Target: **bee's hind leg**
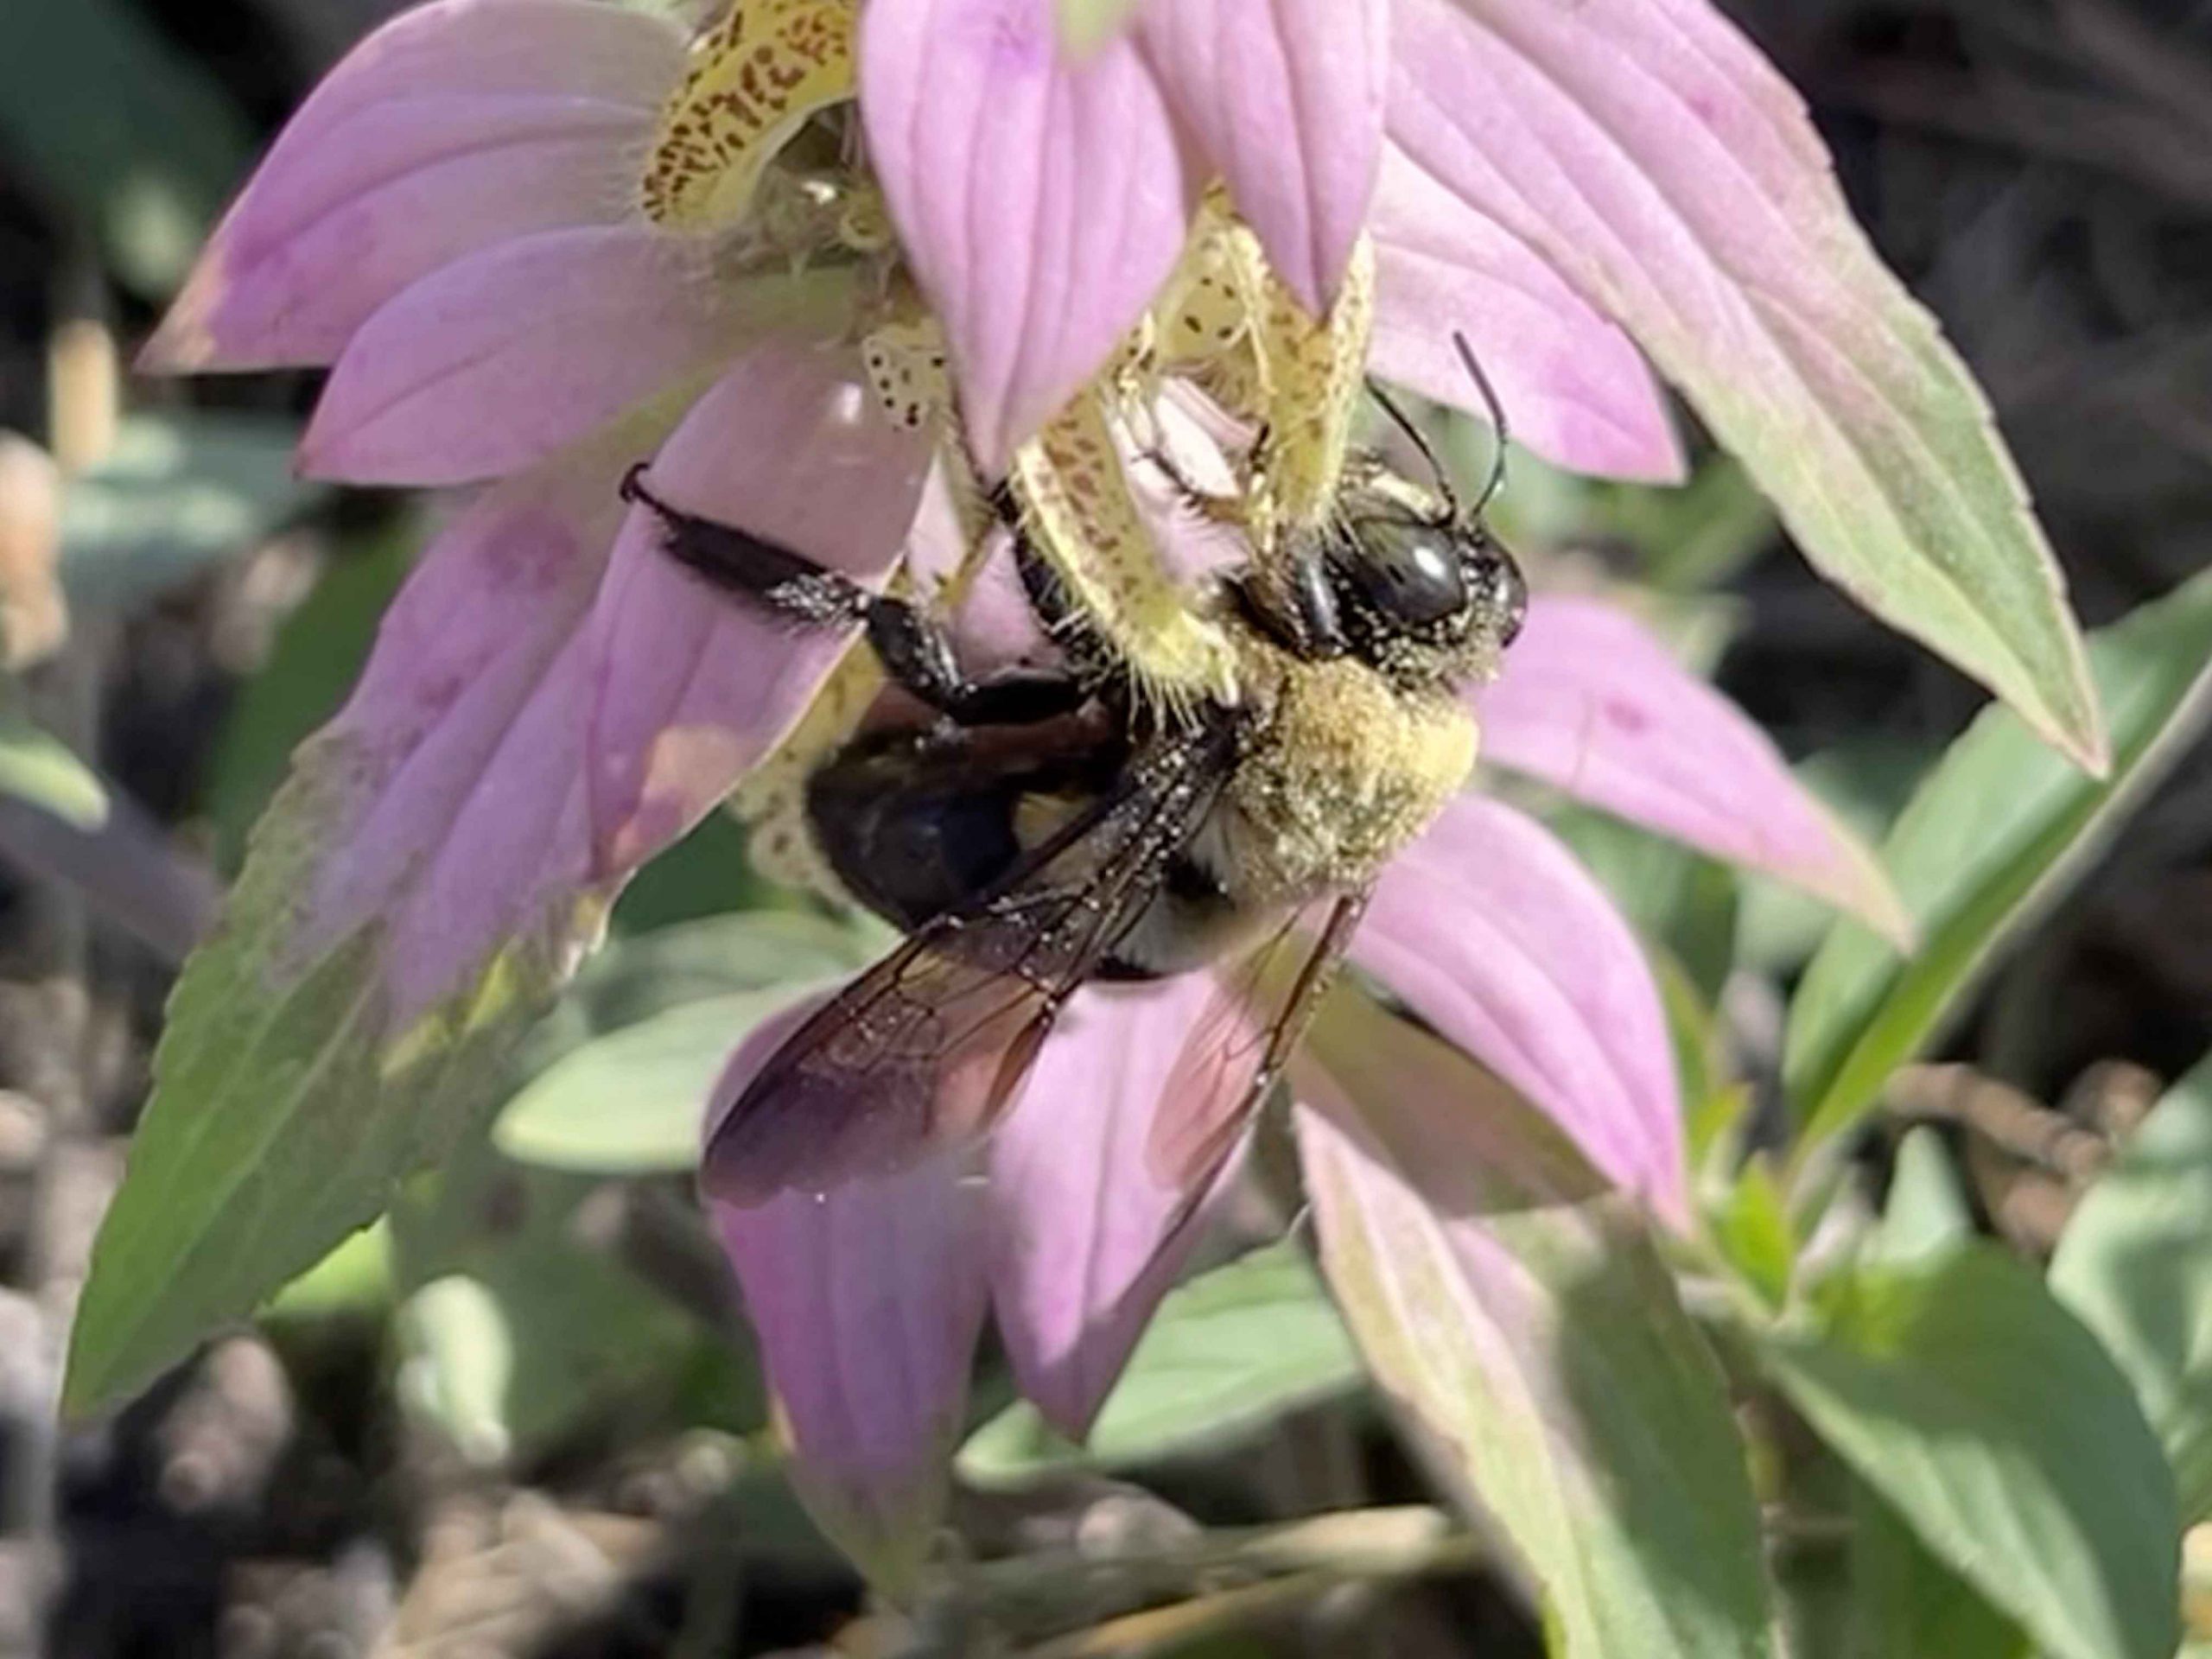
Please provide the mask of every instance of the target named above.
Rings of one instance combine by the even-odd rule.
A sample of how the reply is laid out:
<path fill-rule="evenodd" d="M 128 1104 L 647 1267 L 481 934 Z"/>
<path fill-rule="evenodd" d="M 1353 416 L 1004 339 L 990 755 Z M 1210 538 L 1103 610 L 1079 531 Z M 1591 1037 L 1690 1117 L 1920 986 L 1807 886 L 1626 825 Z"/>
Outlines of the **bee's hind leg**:
<path fill-rule="evenodd" d="M 973 678 L 962 671 L 950 637 L 940 622 L 907 600 L 873 593 L 851 579 L 769 541 L 671 506 L 644 485 L 644 462 L 627 474 L 620 488 L 624 499 L 645 505 L 661 520 L 663 550 L 702 579 L 789 622 L 828 628 L 860 624 L 889 677 L 921 701 L 960 725 L 1020 725 L 1045 721 L 1075 711 L 1088 698 L 1088 690 L 1073 675 L 1020 666 Z"/>

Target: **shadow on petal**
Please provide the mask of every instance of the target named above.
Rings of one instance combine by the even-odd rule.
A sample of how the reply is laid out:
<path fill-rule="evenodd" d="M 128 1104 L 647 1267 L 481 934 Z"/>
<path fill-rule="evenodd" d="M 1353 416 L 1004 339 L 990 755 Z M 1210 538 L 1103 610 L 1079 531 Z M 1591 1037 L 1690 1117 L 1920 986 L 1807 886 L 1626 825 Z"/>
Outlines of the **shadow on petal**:
<path fill-rule="evenodd" d="M 1598 1169 L 1676 1225 L 1688 1225 L 1689 1211 L 1675 1058 L 1656 987 L 1636 937 L 1603 890 L 1552 834 L 1519 811 L 1483 797 L 1464 796 L 1384 874 L 1351 950 L 1354 960 L 1379 976 L 1424 1020 L 1549 1115 Z"/>

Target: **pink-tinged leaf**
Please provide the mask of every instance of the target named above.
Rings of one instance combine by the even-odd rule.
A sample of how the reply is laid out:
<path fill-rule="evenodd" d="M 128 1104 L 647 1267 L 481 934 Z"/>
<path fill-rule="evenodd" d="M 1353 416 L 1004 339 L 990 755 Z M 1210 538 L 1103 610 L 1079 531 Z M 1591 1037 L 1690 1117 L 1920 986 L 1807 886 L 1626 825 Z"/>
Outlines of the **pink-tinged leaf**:
<path fill-rule="evenodd" d="M 1978 389 L 1932 321 L 1879 263 L 1855 224 L 1799 99 L 1706 0 L 1399 0 L 1395 6 L 1390 136 L 1425 172 L 1524 242 L 1640 343 L 1761 484 L 1813 564 L 1869 609 L 1986 681 L 2044 736 L 2087 766 L 2104 764 L 2102 726 L 2059 573 Z"/>
<path fill-rule="evenodd" d="M 652 449 L 666 427 L 645 418 L 480 497 L 440 537 L 389 613 L 364 680 L 336 721 L 302 747 L 291 777 L 257 828 L 219 927 L 185 967 L 155 1060 L 155 1086 L 124 1185 L 106 1217 L 73 1337 L 68 1396 L 78 1412 L 111 1404 L 261 1302 L 384 1209 L 401 1180 L 480 1135 L 507 1090 L 512 1052 L 601 928 L 613 887 L 590 883 L 581 767 L 585 687 L 578 634 L 621 510 L 615 487 L 628 456 Z"/>
<path fill-rule="evenodd" d="M 359 788 L 346 806 L 347 835 L 306 888 L 298 949 L 313 955 L 371 922 L 385 928 L 385 973 L 397 1026 L 448 997 L 503 940 L 546 905 L 563 909 L 594 885 L 584 798 L 584 733 L 591 687 L 583 631 L 623 510 L 617 489 L 625 466 L 658 441 L 659 430 L 642 421 L 481 496 L 435 541 L 386 616 L 362 683 L 318 744 L 346 752 Z"/>
<path fill-rule="evenodd" d="M 203 371 L 331 362 L 366 316 L 413 280 L 466 253 L 511 237 L 556 226 L 608 220 L 625 213 L 634 198 L 636 161 L 660 101 L 683 72 L 683 37 L 664 18 L 584 0 L 531 0 L 527 16 L 516 13 L 517 0 L 440 0 L 406 13 L 367 38 L 324 79 L 295 116 L 214 236 L 143 361 L 149 370 Z"/>
<path fill-rule="evenodd" d="M 1912 923 L 1872 853 L 1797 781 L 1770 738 L 1726 697 L 1687 670 L 1626 611 L 1598 600 L 1544 596 L 1532 603 L 1523 632 L 1507 653 L 1499 678 L 1472 696 L 1482 719 L 1484 760 L 1550 782 L 1572 796 L 1724 859 L 1796 885 L 1862 919 L 1895 942 L 1910 945 Z"/>
<path fill-rule="evenodd" d="M 671 385 L 693 381 L 733 353 L 766 316 L 755 308 L 788 288 L 714 281 L 696 266 L 697 251 L 646 226 L 616 226 L 549 231 L 487 248 L 433 272 L 382 308 L 353 335 L 330 378 L 299 453 L 304 472 L 362 483 L 448 485 L 495 477 L 534 465 Z"/>
<path fill-rule="evenodd" d="M 1382 140 L 1382 100 L 1388 79 L 1389 0 L 1173 0 L 1143 10 L 1137 39 L 1172 107 L 1259 237 L 1274 270 L 1308 311 L 1318 316 L 1328 308 L 1368 216 Z"/>
<path fill-rule="evenodd" d="M 1130 40 L 1115 40 L 1078 63 L 1065 59 L 1056 38 L 1052 0 L 869 0 L 860 22 L 859 94 L 871 156 L 908 259 L 949 335 L 969 441 L 993 471 L 1095 372 L 1156 294 L 1181 251 L 1192 205 L 1192 187 L 1161 94 Z"/>
<path fill-rule="evenodd" d="M 1155 1308 L 1187 1259 L 1201 1194 L 1160 1183 L 1147 1152 L 1156 1118 L 1179 1103 L 1162 1096 L 1186 1034 L 1213 993 L 1206 975 L 1190 975 L 1141 987 L 1091 987 L 1062 1014 L 1016 1107 L 992 1141 L 993 1279 L 995 1313 L 1020 1390 L 1070 1439 L 1084 1435 Z"/>
<path fill-rule="evenodd" d="M 790 1193 L 753 1209 L 710 1200 L 715 1231 L 741 1283 L 795 1464 L 794 1483 L 815 1517 L 884 1589 L 908 1588 L 925 1559 L 944 1499 L 949 1459 L 963 1424 L 969 1371 L 988 1296 L 982 1185 L 965 1179 L 964 1159 L 938 1160 L 893 1176 L 854 1181 L 820 1194 Z M 733 1098 L 808 1012 L 804 1006 L 763 1026 L 739 1049 L 716 1094 Z"/>
<path fill-rule="evenodd" d="M 1679 440 L 1663 398 L 1642 356 L 1619 327 L 1598 313 L 1525 242 L 1446 189 L 1392 144 L 1384 153 L 1372 225 L 1376 253 L 1376 307 L 1370 364 L 1376 373 L 1440 402 L 1486 414 L 1478 391 L 1452 343 L 1454 333 L 1464 334 L 1498 393 L 1515 438 L 1548 461 L 1580 473 L 1643 481 L 1679 482 L 1685 468 Z"/>
<path fill-rule="evenodd" d="M 1543 1119 L 1443 1044 L 1356 997 L 1338 997 L 1321 1016 L 1294 1125 L 1326 1276 L 1372 1373 L 1414 1425 L 1457 1497 L 1497 1522 L 1535 1580 L 1553 1649 L 1565 1659 L 1770 1659 L 1774 1653 L 1758 1516 L 1722 1373 L 1684 1309 L 1643 1217 L 1603 1185 Z"/>
<path fill-rule="evenodd" d="M 641 504 L 626 524 L 588 629 L 593 698 L 588 723 L 594 856 L 605 869 L 631 869 L 689 830 L 797 720 L 849 639 L 847 630 L 800 628 L 748 606 L 677 564 L 663 551 L 660 519 Z M 779 342 L 747 351 L 690 411 L 652 461 L 648 486 L 669 504 L 753 535 L 874 587 L 888 571 L 913 526 L 930 458 L 925 443 L 885 420 L 850 351 Z"/>
<path fill-rule="evenodd" d="M 1392 865 L 1378 886 L 1352 950 L 1353 959 L 1383 979 L 1419 1015 L 1554 1118 L 1597 1168 L 1627 1192 L 1642 1196 L 1669 1224 L 1686 1224 L 1689 1212 L 1675 1059 L 1658 993 L 1636 938 L 1601 888 L 1548 830 L 1503 804 L 1470 794 L 1454 802 L 1428 834 Z"/>

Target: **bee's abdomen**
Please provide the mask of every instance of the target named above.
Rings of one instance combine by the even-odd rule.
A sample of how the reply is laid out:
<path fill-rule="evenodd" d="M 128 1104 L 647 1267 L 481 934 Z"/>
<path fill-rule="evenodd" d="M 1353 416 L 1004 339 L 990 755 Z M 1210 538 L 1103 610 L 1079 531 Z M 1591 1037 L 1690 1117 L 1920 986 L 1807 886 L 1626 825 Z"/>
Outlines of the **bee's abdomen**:
<path fill-rule="evenodd" d="M 972 777 L 918 779 L 910 760 L 897 751 L 871 750 L 861 747 L 837 758 L 808 780 L 808 813 L 812 836 L 832 868 L 854 897 L 903 930 L 909 931 L 976 896 L 1010 871 L 1022 855 L 1014 824 L 1021 791 L 1014 782 L 981 783 Z"/>

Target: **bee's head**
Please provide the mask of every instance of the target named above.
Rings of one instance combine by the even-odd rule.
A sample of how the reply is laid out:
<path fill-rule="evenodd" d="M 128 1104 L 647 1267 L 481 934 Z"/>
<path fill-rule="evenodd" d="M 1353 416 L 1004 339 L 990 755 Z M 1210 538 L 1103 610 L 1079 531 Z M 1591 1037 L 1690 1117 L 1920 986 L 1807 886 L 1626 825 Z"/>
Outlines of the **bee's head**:
<path fill-rule="evenodd" d="M 1490 671 L 1522 628 L 1529 600 L 1517 563 L 1478 518 L 1392 512 L 1352 518 L 1331 554 L 1331 575 L 1340 616 L 1357 653 L 1388 671 L 1447 677 Z"/>

